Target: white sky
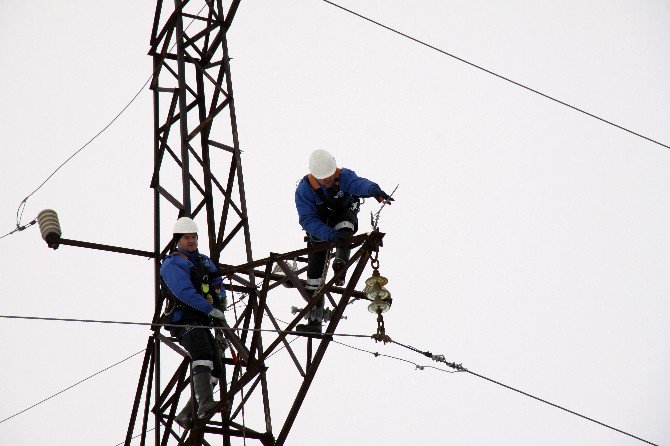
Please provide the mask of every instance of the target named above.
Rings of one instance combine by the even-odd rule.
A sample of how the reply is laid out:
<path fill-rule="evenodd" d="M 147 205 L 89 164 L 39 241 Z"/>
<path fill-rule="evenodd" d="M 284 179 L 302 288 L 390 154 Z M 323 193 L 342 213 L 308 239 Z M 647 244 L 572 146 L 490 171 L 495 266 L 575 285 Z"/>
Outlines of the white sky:
<path fill-rule="evenodd" d="M 398 182 L 397 202 L 382 214 L 381 227 L 387 234 L 380 260 L 395 302 L 385 321 L 392 338 L 440 354 L 473 370 L 659 444 L 669 444 L 670 337 L 670 151 L 530 93 L 315 0 L 243 1 L 229 36 L 234 88 L 255 258 L 303 247 L 293 203 L 294 184 L 304 174 L 308 154 L 317 147 L 332 151 L 340 164 L 380 183 L 389 192 Z M 610 120 L 669 144 L 670 0 L 421 2 L 340 0 L 342 4 L 471 61 Z M 1 158 L 0 231 L 12 230 L 17 204 L 61 162 L 99 130 L 124 106 L 151 73 L 151 58 L 146 55 L 154 7 L 153 2 L 1 1 L 0 6 Z M 331 345 L 288 439 L 288 444 L 633 445 L 640 442 L 466 374 L 445 374 Z M 27 203 L 24 223 L 45 207 L 58 210 L 66 238 L 145 249 L 152 247 L 152 125 L 151 96 L 146 90 L 110 130 L 72 161 Z M 48 251 L 36 228 L 2 239 L 0 314 L 148 321 L 153 311 L 152 262 L 138 258 L 69 247 Z M 0 320 L 2 346 L 0 420 L 145 347 L 148 332 L 145 328 L 5 320 Z M 114 445 L 123 440 L 142 360 L 141 355 L 1 425 L 0 444 Z M 269 360 L 270 397 L 277 434 L 300 378 L 284 352 Z M 351 307 L 339 329 L 349 333 L 374 333 L 376 321 L 361 302 Z M 394 347 L 356 339 L 350 344 L 429 365 L 422 357 Z M 286 320 L 299 297 L 282 289 L 270 304 L 276 316 Z M 222 261 L 240 264 L 244 253 L 229 249 Z M 378 208 L 367 203 L 360 217 L 366 231 L 369 211 Z M 263 415 L 249 408 L 246 419 L 255 422 Z"/>

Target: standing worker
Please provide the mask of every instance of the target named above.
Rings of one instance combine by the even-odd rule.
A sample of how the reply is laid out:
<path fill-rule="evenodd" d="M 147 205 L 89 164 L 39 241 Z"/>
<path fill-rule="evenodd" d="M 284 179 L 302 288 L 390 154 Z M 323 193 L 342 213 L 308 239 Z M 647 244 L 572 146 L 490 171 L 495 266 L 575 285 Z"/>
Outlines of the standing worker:
<path fill-rule="evenodd" d="M 222 373 L 222 366 L 218 347 L 209 329 L 210 320 L 224 320 L 225 302 L 225 290 L 221 289 L 222 279 L 220 275 L 213 277 L 218 270 L 210 258 L 198 252 L 198 230 L 194 221 L 187 217 L 181 217 L 175 223 L 173 232 L 174 251 L 163 260 L 160 271 L 163 295 L 168 299 L 163 320 L 167 323 L 180 326 L 168 328 L 170 332 L 188 352 L 191 358 L 192 383 L 197 404 L 197 417 L 202 418 L 219 403 L 213 399 L 213 389 Z M 192 423 L 193 404 L 191 399 L 177 415 L 175 421 L 183 427 L 190 427 Z"/>
<path fill-rule="evenodd" d="M 336 161 L 329 152 L 320 149 L 314 151 L 309 157 L 309 173 L 299 182 L 295 194 L 295 201 L 300 224 L 307 233 L 307 247 L 320 243 L 337 241 L 341 238 L 353 235 L 358 229 L 358 212 L 361 198 L 374 197 L 377 201 L 389 204 L 394 200 L 375 183 L 367 179 L 357 176 L 355 172 L 346 168 L 337 168 Z M 326 250 L 308 254 L 308 265 L 306 291 L 313 293 L 323 284 L 325 273 Z M 336 251 L 333 268 L 337 273 L 349 259 L 349 247 L 338 247 Z M 297 330 L 321 333 L 322 325 L 320 318 L 314 318 L 311 312 L 308 325 L 298 325 Z M 323 297 L 317 305 L 317 310 L 325 308 Z M 343 278 L 336 284 L 344 285 Z"/>

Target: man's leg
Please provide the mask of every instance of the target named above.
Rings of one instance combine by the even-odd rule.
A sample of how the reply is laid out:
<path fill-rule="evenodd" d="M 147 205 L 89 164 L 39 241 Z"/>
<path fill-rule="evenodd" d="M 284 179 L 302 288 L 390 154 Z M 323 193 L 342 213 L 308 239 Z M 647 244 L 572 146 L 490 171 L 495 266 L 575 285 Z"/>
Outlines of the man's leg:
<path fill-rule="evenodd" d="M 305 288 L 311 297 L 321 286 L 324 282 L 324 270 L 327 250 L 319 251 L 308 254 L 307 282 Z M 300 324 L 296 326 L 297 331 L 321 332 L 321 321 L 319 318 L 311 317 L 311 313 L 307 324 Z M 315 307 L 315 313 L 324 310 L 324 298 L 321 296 Z M 314 240 L 310 235 L 307 244 L 309 248 L 323 242 Z"/>
<path fill-rule="evenodd" d="M 220 377 L 221 371 L 220 359 L 218 357 L 218 352 L 211 339 L 212 335 L 207 327 L 197 327 L 191 326 L 182 331 L 178 337 L 180 344 L 190 353 L 192 360 L 192 382 L 198 408 L 197 415 L 200 418 L 204 417 L 218 402 L 213 399 L 213 391 L 212 384 L 216 379 Z M 180 411 L 180 415 L 184 412 L 185 408 Z"/>
<path fill-rule="evenodd" d="M 337 221 L 334 227 L 343 237 L 349 237 L 354 235 L 358 227 L 357 213 L 350 209 L 348 209 L 337 216 Z M 335 273 L 339 272 L 346 264 L 350 257 L 350 250 L 349 246 L 344 246 L 336 248 L 335 257 L 333 261 L 333 269 Z M 335 282 L 335 285 L 339 286 L 343 286 L 345 282 L 345 277 L 343 274 L 340 279 Z"/>

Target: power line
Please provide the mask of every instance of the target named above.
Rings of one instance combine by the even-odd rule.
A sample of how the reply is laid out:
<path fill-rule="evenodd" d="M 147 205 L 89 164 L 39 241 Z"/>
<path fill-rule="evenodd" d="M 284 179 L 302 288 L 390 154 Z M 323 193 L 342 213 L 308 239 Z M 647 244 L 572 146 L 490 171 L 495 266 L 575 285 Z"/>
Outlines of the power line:
<path fill-rule="evenodd" d="M 157 66 L 141 87 L 124 107 L 106 125 L 84 144 L 79 148 L 63 162 L 35 189 L 22 200 L 17 209 L 16 218 L 16 228 L 12 231 L 0 237 L 1 239 L 18 231 L 21 231 L 35 223 L 35 220 L 26 225 L 21 226 L 21 221 L 26 204 L 28 199 L 38 191 L 66 164 L 83 150 L 109 128 L 122 115 L 144 90 L 166 58 L 167 54 L 162 57 L 158 68 Z M 187 25 L 184 29 L 185 32 L 195 21 L 195 16 Z M 198 16 L 204 10 L 207 5 L 205 5 L 194 15 Z M 173 49 L 177 42 L 174 42 L 169 51 Z"/>
<path fill-rule="evenodd" d="M 64 389 L 34 404 L 29 407 L 18 412 L 4 419 L 0 420 L 0 424 L 37 406 L 53 398 L 58 395 L 63 393 L 68 390 L 73 388 L 94 377 L 134 357 L 141 353 L 145 352 L 145 348 L 99 371 L 87 377 Z"/>
<path fill-rule="evenodd" d="M 460 364 L 446 361 L 443 355 L 434 355 L 428 351 L 423 351 L 415 347 L 392 340 L 390 342 L 412 351 L 417 352 L 438 362 L 444 363 L 459 372 L 465 372 L 493 383 L 531 398 L 567 412 L 615 431 L 636 439 L 649 445 L 658 446 L 658 445 L 642 438 L 584 415 L 551 402 L 510 386 L 467 369 Z"/>
<path fill-rule="evenodd" d="M 182 327 L 184 325 L 139 322 L 127 321 L 102 320 L 90 319 L 60 318 L 53 317 L 31 316 L 5 315 L 0 315 L 0 318 L 22 320 L 33 320 L 50 321 L 67 322 L 90 323 L 118 325 L 146 326 L 153 327 L 173 327 L 177 328 Z M 280 334 L 299 335 L 312 335 L 315 333 L 309 332 L 305 332 L 294 330 L 284 330 L 266 329 L 250 328 L 230 327 L 230 330 L 235 331 L 260 332 L 271 332 Z M 370 338 L 370 335 L 361 334 L 329 333 L 325 332 L 319 336 L 327 337 L 337 336 L 344 337 Z M 223 327 L 209 326 L 203 326 L 202 328 L 218 330 L 223 330 Z"/>
<path fill-rule="evenodd" d="M 605 119 L 594 114 L 562 101 L 542 92 L 515 81 L 469 61 L 425 42 L 372 19 L 328 0 L 323 0 L 324 2 L 336 7 L 360 18 L 422 45 L 440 53 L 455 59 L 468 65 L 534 93 L 593 118 L 622 130 L 670 150 L 670 146 Z"/>
<path fill-rule="evenodd" d="M 458 371 L 454 371 L 446 370 L 441 368 L 428 365 L 420 365 L 412 361 L 406 359 L 371 351 L 353 346 L 334 340 L 332 342 L 352 349 L 370 354 L 376 357 L 384 357 L 400 361 L 409 363 L 415 366 L 416 370 L 424 370 L 425 368 L 429 368 L 441 371 L 447 373 L 458 373 Z"/>
<path fill-rule="evenodd" d="M 0 235 L 0 239 L 4 238 L 15 233 L 15 232 L 22 231 L 29 227 L 33 225 L 37 222 L 37 219 L 35 219 L 25 225 L 21 225 L 23 226 L 17 224 L 16 228 L 15 228 L 9 232 L 1 236 Z"/>
<path fill-rule="evenodd" d="M 441 362 L 452 368 L 457 372 L 465 372 L 544 403 L 633 438 L 653 446 L 658 446 L 657 444 L 579 413 L 500 382 L 470 370 L 459 364 L 446 361 L 443 355 L 434 355 L 429 351 L 423 351 L 410 345 L 393 340 L 389 342 L 423 355 L 437 362 Z M 161 324 L 121 321 L 43 317 L 29 316 L 0 315 L 0 318 L 27 320 L 36 320 L 91 323 L 169 327 L 178 325 L 172 324 Z M 0 421 L 1 423 L 46 401 L 123 362 L 145 351 L 144 349 L 104 369 L 35 404 L 26 409 Z M 413 364 L 418 369 L 429 367 L 448 373 L 455 373 L 440 368 L 429 366 L 422 366 L 412 361 L 359 348 L 333 340 L 332 342 L 360 351 L 371 354 L 377 357 L 381 356 Z M 283 333 L 298 335 L 302 333 L 298 332 L 282 330 L 231 328 L 238 331 L 253 331 Z M 323 336 L 359 337 L 369 338 L 369 335 L 334 333 L 324 333 Z M 219 327 L 207 327 L 216 329 Z"/>
<path fill-rule="evenodd" d="M 142 433 L 142 432 L 132 437 L 131 438 L 130 440 L 134 440 L 144 434 Z M 147 429 L 145 433 L 147 433 L 152 431 L 155 430 L 155 427 L 151 427 L 153 428 Z M 115 445 L 116 446 L 120 446 L 125 444 L 125 440 Z"/>
<path fill-rule="evenodd" d="M 266 360 L 278 353 L 286 348 L 286 346 L 282 346 L 284 347 L 278 349 L 269 355 L 266 359 Z M 130 438 L 132 440 L 142 435 L 142 433 L 140 433 Z M 288 342 L 289 345 L 298 339 L 297 337 Z M 124 444 L 126 442 L 124 441 L 123 441 L 114 446 L 119 446 Z M 155 428 L 156 427 L 149 429 L 147 429 L 147 433 L 154 430 Z M 229 385 L 232 383 L 232 381 L 230 381 L 226 383 Z"/>

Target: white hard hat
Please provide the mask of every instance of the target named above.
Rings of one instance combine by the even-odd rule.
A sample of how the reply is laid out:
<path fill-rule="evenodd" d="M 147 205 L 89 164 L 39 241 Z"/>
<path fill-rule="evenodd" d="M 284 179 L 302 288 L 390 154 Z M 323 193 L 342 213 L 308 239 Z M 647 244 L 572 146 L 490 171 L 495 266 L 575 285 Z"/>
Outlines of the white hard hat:
<path fill-rule="evenodd" d="M 311 154 L 309 160 L 309 171 L 315 178 L 320 179 L 328 178 L 336 172 L 336 162 L 333 156 L 328 152 L 319 148 Z"/>
<path fill-rule="evenodd" d="M 173 234 L 186 234 L 197 233 L 198 229 L 196 224 L 191 218 L 187 217 L 180 217 L 176 222 L 173 230 Z"/>

